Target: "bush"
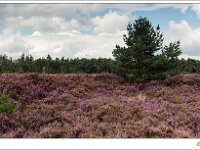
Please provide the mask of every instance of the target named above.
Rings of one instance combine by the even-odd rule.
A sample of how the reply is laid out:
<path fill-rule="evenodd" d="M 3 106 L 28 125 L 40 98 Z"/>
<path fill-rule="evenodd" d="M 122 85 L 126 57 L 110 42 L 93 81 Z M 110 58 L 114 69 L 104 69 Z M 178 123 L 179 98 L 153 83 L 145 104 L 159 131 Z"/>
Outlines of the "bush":
<path fill-rule="evenodd" d="M 12 101 L 11 103 L 10 97 L 7 93 L 3 92 L 0 97 L 0 113 L 5 113 L 3 112 L 8 113 L 9 113 L 13 112 L 15 108 L 15 105 Z"/>
<path fill-rule="evenodd" d="M 127 77 L 129 83 L 131 83 L 135 82 L 137 78 L 136 75 L 132 74 L 128 74 Z"/>

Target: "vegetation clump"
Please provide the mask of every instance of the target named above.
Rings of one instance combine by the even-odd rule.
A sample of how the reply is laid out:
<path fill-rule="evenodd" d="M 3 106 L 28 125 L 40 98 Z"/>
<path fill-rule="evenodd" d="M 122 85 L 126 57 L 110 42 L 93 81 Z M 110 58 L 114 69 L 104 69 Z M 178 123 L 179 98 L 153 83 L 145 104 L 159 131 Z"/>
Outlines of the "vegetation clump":
<path fill-rule="evenodd" d="M 0 113 L 9 113 L 13 112 L 15 108 L 15 104 L 11 101 L 9 94 L 8 94 L 5 92 L 3 92 L 0 96 Z"/>

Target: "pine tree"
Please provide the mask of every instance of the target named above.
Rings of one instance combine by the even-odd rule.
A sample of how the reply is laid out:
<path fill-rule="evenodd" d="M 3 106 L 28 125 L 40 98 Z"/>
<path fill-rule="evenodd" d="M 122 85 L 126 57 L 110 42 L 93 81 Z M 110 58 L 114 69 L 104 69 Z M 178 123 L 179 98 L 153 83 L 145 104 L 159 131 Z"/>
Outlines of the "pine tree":
<path fill-rule="evenodd" d="M 141 80 L 148 80 L 160 78 L 162 73 L 166 72 L 167 67 L 162 65 L 167 65 L 167 57 L 177 58 L 180 54 L 179 50 L 180 42 L 174 43 L 170 43 L 170 45 L 163 48 L 163 33 L 161 33 L 159 24 L 155 29 L 147 18 L 140 17 L 134 22 L 128 24 L 127 29 L 127 34 L 123 35 L 123 39 L 126 45 L 125 47 L 121 47 L 117 44 L 116 47 L 113 51 L 113 56 L 117 61 L 119 66 L 118 73 L 123 76 L 130 81 Z M 163 53 L 159 54 L 157 52 L 161 49 Z"/>

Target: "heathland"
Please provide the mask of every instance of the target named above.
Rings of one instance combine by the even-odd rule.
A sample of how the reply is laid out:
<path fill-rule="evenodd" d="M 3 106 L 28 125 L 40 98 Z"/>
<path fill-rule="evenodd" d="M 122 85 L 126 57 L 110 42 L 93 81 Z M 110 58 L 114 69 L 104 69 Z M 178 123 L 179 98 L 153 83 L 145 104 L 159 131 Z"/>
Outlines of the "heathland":
<path fill-rule="evenodd" d="M 177 75 L 173 77 L 169 77 L 164 80 L 160 81 L 153 80 L 146 83 L 126 83 L 121 77 L 111 74 L 103 73 L 101 74 L 70 74 L 66 75 L 62 74 L 0 74 L 0 81 L 1 100 L 0 107 L 0 137 L 44 138 L 49 137 L 53 138 L 57 137 L 74 138 L 155 138 L 178 138 L 189 137 L 191 138 L 200 137 L 200 98 L 199 94 L 200 88 L 200 74 L 191 74 Z"/>

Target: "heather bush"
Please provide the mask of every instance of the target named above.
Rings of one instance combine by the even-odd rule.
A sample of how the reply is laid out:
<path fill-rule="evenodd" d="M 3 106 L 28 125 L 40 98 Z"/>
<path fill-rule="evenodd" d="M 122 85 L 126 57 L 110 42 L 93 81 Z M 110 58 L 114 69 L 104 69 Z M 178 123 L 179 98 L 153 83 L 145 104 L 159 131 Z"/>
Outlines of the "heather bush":
<path fill-rule="evenodd" d="M 96 74 L 94 80 L 97 81 L 101 81 L 109 84 L 116 83 L 122 83 L 123 82 L 123 78 L 120 77 L 116 75 L 107 73 L 99 73 L 101 74 Z"/>
<path fill-rule="evenodd" d="M 170 86 L 175 86 L 180 85 L 183 81 L 182 77 L 179 75 L 175 76 L 174 76 L 166 78 L 163 82 L 165 85 Z"/>
<path fill-rule="evenodd" d="M 52 121 L 55 121 L 57 118 L 55 114 L 55 112 L 57 109 L 55 106 L 53 107 L 46 105 L 45 105 L 30 104 L 26 106 L 22 112 L 18 113 L 19 117 L 17 118 L 16 119 L 17 122 L 20 122 L 21 126 L 28 130 L 37 130 L 41 127 L 46 125 Z"/>
<path fill-rule="evenodd" d="M 38 74 L 34 73 L 30 74 L 28 74 L 23 77 L 28 80 L 30 80 L 33 84 L 37 84 L 39 81 L 43 81 L 42 80 L 39 76 Z"/>
<path fill-rule="evenodd" d="M 184 76 L 183 74 L 184 83 L 189 85 L 193 85 L 191 86 L 195 85 L 200 86 L 200 75 L 198 74 L 185 74 Z"/>
<path fill-rule="evenodd" d="M 173 128 L 169 126 L 163 122 L 162 122 L 157 126 L 155 128 L 155 126 L 147 128 L 145 134 L 146 137 L 149 138 L 157 138 L 161 137 L 166 138 L 172 138 L 173 136 Z"/>
<path fill-rule="evenodd" d="M 25 100 L 25 101 L 30 103 L 31 102 L 35 99 L 41 99 L 45 98 L 47 94 L 41 87 L 37 85 L 32 84 L 28 86 L 25 88 L 25 89 L 23 97 Z"/>
<path fill-rule="evenodd" d="M 59 122 L 55 121 L 56 122 L 49 123 L 47 126 L 40 128 L 40 132 L 38 133 L 38 137 L 47 138 L 59 138 L 72 137 L 74 136 L 74 132 L 72 127 L 66 124 L 67 125 L 63 125 Z"/>
<path fill-rule="evenodd" d="M 0 124 L 0 133 L 4 133 L 2 134 L 9 132 L 11 132 L 14 128 L 15 130 L 16 124 L 13 120 L 12 120 L 6 116 L 1 114 L 0 117 L 0 121 L 1 119 Z"/>

